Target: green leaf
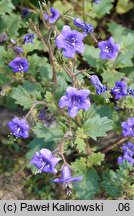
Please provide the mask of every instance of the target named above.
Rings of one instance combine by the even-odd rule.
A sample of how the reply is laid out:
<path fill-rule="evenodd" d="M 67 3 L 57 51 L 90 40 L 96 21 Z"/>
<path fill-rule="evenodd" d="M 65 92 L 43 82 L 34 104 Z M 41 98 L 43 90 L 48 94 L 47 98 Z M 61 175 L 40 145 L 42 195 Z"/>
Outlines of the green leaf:
<path fill-rule="evenodd" d="M 14 5 L 13 5 L 11 0 L 1 0 L 0 3 L 0 15 L 4 15 L 3 16 L 7 13 L 10 14 L 11 13 L 13 9 L 15 9 Z"/>
<path fill-rule="evenodd" d="M 28 109 L 33 105 L 35 101 L 34 102 L 34 98 L 32 98 L 32 95 L 28 93 L 29 92 L 25 90 L 22 86 L 18 86 L 18 87 L 13 89 L 11 97 L 16 100 L 16 104 L 18 104 L 24 107 L 24 109 Z"/>
<path fill-rule="evenodd" d="M 82 175 L 83 176 L 83 180 L 81 182 L 74 184 L 74 188 L 76 192 L 76 197 L 79 199 L 86 200 L 84 199 L 90 200 L 88 199 L 93 199 L 96 193 L 98 193 L 100 191 L 99 184 L 99 177 L 95 169 L 94 168 L 90 168 L 90 169 L 86 167 L 86 159 L 84 158 L 79 158 L 81 159 L 77 159 L 75 162 L 71 163 L 72 170 L 73 170 L 78 173 L 75 176 L 79 175 L 78 176 Z"/>
<path fill-rule="evenodd" d="M 47 91 L 46 90 L 45 100 L 48 105 L 48 109 L 52 112 L 56 110 L 57 110 L 57 108 L 54 102 L 53 96 L 51 92 Z"/>
<path fill-rule="evenodd" d="M 104 72 L 102 74 L 103 80 L 106 84 L 107 82 L 108 87 L 114 87 L 116 81 L 120 80 L 123 76 L 124 78 L 124 74 L 126 73 L 121 73 L 114 70 L 113 71 L 109 70 L 104 70 Z"/>
<path fill-rule="evenodd" d="M 69 2 L 67 1 L 63 2 L 59 0 L 58 0 L 54 2 L 53 7 L 58 10 L 61 12 L 59 13 L 62 13 L 71 9 L 73 9 L 73 5 Z"/>
<path fill-rule="evenodd" d="M 134 98 L 132 96 L 127 96 L 122 102 L 121 104 L 121 108 L 125 108 L 132 109 L 134 108 Z"/>
<path fill-rule="evenodd" d="M 133 58 L 133 52 L 129 51 L 124 52 L 126 53 L 121 53 L 117 59 L 116 64 L 116 68 L 130 67 L 133 66 L 133 63 L 131 59 Z"/>
<path fill-rule="evenodd" d="M 99 152 L 97 153 L 92 153 L 92 155 L 88 156 L 87 162 L 88 166 L 89 167 L 101 165 L 101 162 L 104 161 L 105 154 L 103 154 Z"/>
<path fill-rule="evenodd" d="M 13 37 L 18 35 L 18 31 L 21 26 L 21 19 L 20 15 L 15 14 L 11 14 L 9 15 L 5 15 L 3 19 L 4 21 L 5 26 L 5 30 L 8 32 L 10 32 L 10 38 L 11 36 Z"/>
<path fill-rule="evenodd" d="M 83 128 L 85 133 L 89 136 L 95 140 L 97 140 L 98 137 L 101 137 L 106 136 L 106 132 L 112 129 L 112 122 L 113 124 L 112 120 L 111 120 L 106 117 L 102 117 L 102 118 L 98 115 L 94 116 L 96 117 L 90 118 L 84 123 Z"/>
<path fill-rule="evenodd" d="M 134 4 L 128 0 L 123 1 L 125 0 L 118 0 L 118 2 L 116 8 L 117 13 L 122 14 L 126 13 L 127 12 L 131 9 L 133 8 Z"/>
<path fill-rule="evenodd" d="M 78 137 L 77 137 L 75 141 L 76 148 L 77 148 L 79 152 L 85 152 L 85 148 L 86 144 L 82 138 Z"/>
<path fill-rule="evenodd" d="M 54 142 L 62 139 L 64 135 L 64 131 L 65 132 L 63 127 L 59 125 L 55 125 L 57 126 L 55 127 L 48 128 L 46 127 L 41 123 L 37 123 L 37 124 L 33 129 L 34 134 L 38 137 L 36 138 L 44 138 L 44 141 L 47 142 L 54 141 Z"/>
<path fill-rule="evenodd" d="M 113 36 L 113 37 L 116 41 L 117 42 L 121 44 L 122 43 L 122 39 L 123 37 L 128 35 L 128 33 L 131 33 L 134 37 L 134 31 L 130 29 L 126 28 L 121 25 L 114 22 L 110 22 L 112 23 L 108 24 L 108 30 Z"/>
<path fill-rule="evenodd" d="M 112 170 L 107 171 L 102 174 L 103 181 L 102 181 L 101 185 L 107 194 L 112 197 L 118 197 L 122 196 L 124 191 L 126 191 L 127 187 L 128 185 L 129 187 L 129 173 L 132 168 L 132 165 L 129 164 L 131 163 L 125 162 L 124 163 L 120 165 L 119 169 L 116 170 L 116 172 Z"/>
<path fill-rule="evenodd" d="M 113 4 L 114 0 L 101 0 L 99 4 L 93 4 L 92 10 L 91 13 L 92 14 L 93 12 L 94 16 L 92 17 L 102 18 L 105 14 L 109 14 L 111 9 L 112 9 L 113 5 L 112 2 Z"/>
<path fill-rule="evenodd" d="M 9 77 L 5 76 L 5 74 L 4 73 L 0 73 L 0 86 L 2 86 L 8 83 L 11 79 Z"/>
<path fill-rule="evenodd" d="M 85 50 L 83 55 L 84 59 L 88 62 L 88 64 L 92 66 L 92 67 L 101 68 L 102 64 L 102 61 L 100 59 L 100 51 L 99 49 L 94 47 L 94 46 L 85 45 Z"/>
<path fill-rule="evenodd" d="M 41 80 L 42 83 L 47 82 L 48 84 L 48 80 L 52 80 L 52 70 L 50 64 L 46 63 L 43 64 L 45 65 L 41 65 L 39 69 L 40 76 Z"/>
<path fill-rule="evenodd" d="M 33 54 L 32 56 L 28 56 L 28 61 L 30 66 L 29 69 L 30 74 L 32 74 L 34 76 L 41 71 L 40 70 L 40 68 L 42 68 L 41 70 L 44 70 L 44 77 L 45 75 L 45 71 L 47 75 L 48 71 L 48 67 L 47 69 L 48 66 L 47 59 L 43 57 L 43 58 L 38 56 L 37 54 Z M 50 68 L 50 65 L 49 66 Z"/>
<path fill-rule="evenodd" d="M 79 175 L 81 172 L 83 172 L 81 173 L 86 172 L 87 167 L 86 164 L 86 158 L 81 157 L 81 158 L 76 160 L 76 161 L 71 163 L 72 170 L 74 170 L 74 172 L 78 172 Z"/>
<path fill-rule="evenodd" d="M 74 144 L 75 144 L 77 149 L 78 149 L 79 152 L 85 152 L 85 148 L 86 144 L 84 140 L 85 138 L 86 140 L 87 136 L 88 135 L 84 134 L 84 132 L 83 128 L 78 128 L 76 132 L 76 138 Z"/>
<path fill-rule="evenodd" d="M 23 83 L 22 87 L 35 99 L 37 99 L 41 100 L 42 99 L 41 94 L 42 93 L 44 93 L 45 89 L 43 89 L 41 85 L 38 83 L 33 83 L 27 80 Z"/>
<path fill-rule="evenodd" d="M 122 49 L 127 51 L 130 50 L 128 51 L 133 51 L 134 49 L 134 34 L 130 33 L 128 33 L 128 35 L 122 37 L 122 41 L 121 46 L 122 44 Z"/>

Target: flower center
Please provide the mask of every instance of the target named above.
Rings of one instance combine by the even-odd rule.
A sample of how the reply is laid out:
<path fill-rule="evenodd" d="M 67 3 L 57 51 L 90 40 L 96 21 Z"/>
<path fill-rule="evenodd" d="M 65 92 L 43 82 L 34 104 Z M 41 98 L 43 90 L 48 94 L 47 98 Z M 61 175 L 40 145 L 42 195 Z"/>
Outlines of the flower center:
<path fill-rule="evenodd" d="M 34 174 L 42 173 L 43 168 L 47 165 L 46 164 L 45 162 L 42 162 L 42 166 L 41 166 L 39 170 L 38 168 L 38 171 Z"/>
<path fill-rule="evenodd" d="M 71 36 L 65 39 L 66 43 L 69 48 L 79 49 L 80 48 L 80 44 L 77 38 L 73 36 Z"/>
<path fill-rule="evenodd" d="M 113 47 L 111 45 L 107 45 L 107 47 L 106 45 L 104 51 L 107 52 L 108 52 L 112 53 L 113 51 Z"/>
<path fill-rule="evenodd" d="M 122 92 L 122 88 L 121 87 L 117 87 L 116 89 L 115 87 L 115 92 L 120 93 Z"/>
<path fill-rule="evenodd" d="M 81 101 L 81 98 L 79 96 L 75 95 L 74 94 L 71 98 L 71 102 L 73 107 L 78 107 L 78 105 Z"/>
<path fill-rule="evenodd" d="M 18 68 L 19 72 L 23 72 L 23 68 L 24 69 L 21 63 L 20 62 L 16 63 L 18 64 Z"/>
<path fill-rule="evenodd" d="M 22 129 L 19 125 L 18 125 L 16 123 L 14 130 L 15 128 L 15 131 L 18 135 L 19 133 Z"/>

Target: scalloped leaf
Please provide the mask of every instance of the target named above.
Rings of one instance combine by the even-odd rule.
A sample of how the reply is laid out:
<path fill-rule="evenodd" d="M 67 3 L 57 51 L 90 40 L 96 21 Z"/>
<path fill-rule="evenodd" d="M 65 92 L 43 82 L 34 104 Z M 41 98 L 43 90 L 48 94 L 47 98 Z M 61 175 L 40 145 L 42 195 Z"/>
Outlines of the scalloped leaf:
<path fill-rule="evenodd" d="M 83 127 L 85 134 L 86 134 L 90 137 L 95 140 L 97 140 L 98 137 L 101 137 L 106 136 L 106 132 L 110 131 L 113 127 L 112 126 L 113 121 L 109 119 L 106 117 L 102 117 L 102 118 L 98 115 L 94 116 L 96 117 L 90 118 L 84 123 Z"/>

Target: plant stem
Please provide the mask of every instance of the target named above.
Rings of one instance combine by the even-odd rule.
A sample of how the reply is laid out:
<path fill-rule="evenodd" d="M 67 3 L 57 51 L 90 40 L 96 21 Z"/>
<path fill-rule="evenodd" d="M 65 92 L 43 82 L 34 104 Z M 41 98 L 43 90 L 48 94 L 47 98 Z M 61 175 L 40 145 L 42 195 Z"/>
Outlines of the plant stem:
<path fill-rule="evenodd" d="M 120 145 L 121 145 L 126 141 L 128 140 L 128 137 L 124 137 L 126 138 L 123 138 L 119 140 L 115 143 L 114 143 L 107 147 L 103 150 L 102 149 L 102 153 L 105 153 L 113 149 L 114 148 L 115 148 Z"/>
<path fill-rule="evenodd" d="M 25 119 L 27 119 L 27 117 L 31 114 L 33 110 L 36 106 L 37 105 L 41 104 L 46 105 L 45 102 L 41 101 L 38 101 L 34 103 L 31 107 L 27 114 L 26 113 Z"/>
<path fill-rule="evenodd" d="M 120 52 L 119 52 L 112 66 L 111 70 L 114 70 L 115 67 L 120 54 L 122 53 Z"/>
<path fill-rule="evenodd" d="M 88 140 L 87 138 L 85 141 L 86 145 L 85 149 L 88 156 L 90 156 L 92 153 L 92 151 L 89 145 Z"/>

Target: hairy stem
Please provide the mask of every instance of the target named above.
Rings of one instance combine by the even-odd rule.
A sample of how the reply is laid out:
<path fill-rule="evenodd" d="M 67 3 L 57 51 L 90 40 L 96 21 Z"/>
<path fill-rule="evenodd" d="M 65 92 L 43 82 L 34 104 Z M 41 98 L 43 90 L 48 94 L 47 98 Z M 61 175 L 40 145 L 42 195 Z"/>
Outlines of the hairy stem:
<path fill-rule="evenodd" d="M 128 140 L 128 137 L 124 137 L 126 138 L 123 138 L 114 143 L 107 147 L 103 150 L 102 149 L 102 153 L 105 153 L 115 148 L 120 145 L 121 145 L 126 141 Z"/>
<path fill-rule="evenodd" d="M 45 102 L 41 101 L 38 101 L 34 103 L 31 107 L 27 114 L 26 113 L 25 119 L 27 119 L 27 117 L 31 114 L 33 110 L 36 106 L 36 105 L 43 104 L 41 105 L 46 105 Z"/>

